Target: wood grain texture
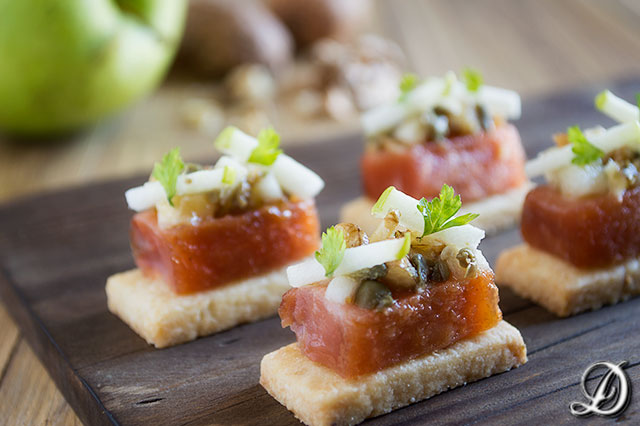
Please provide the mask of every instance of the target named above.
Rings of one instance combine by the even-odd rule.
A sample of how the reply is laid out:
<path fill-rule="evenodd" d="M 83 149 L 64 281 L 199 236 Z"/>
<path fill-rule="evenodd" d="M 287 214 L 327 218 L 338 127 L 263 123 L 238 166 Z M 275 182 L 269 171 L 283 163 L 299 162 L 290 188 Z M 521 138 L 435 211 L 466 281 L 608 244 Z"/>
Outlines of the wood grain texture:
<path fill-rule="evenodd" d="M 82 421 L 88 424 L 295 424 L 297 420 L 258 385 L 260 358 L 266 353 L 293 341 L 293 333 L 281 328 L 277 318 L 243 326 L 184 345 L 160 350 L 153 349 L 107 310 L 103 284 L 108 276 L 133 266 L 126 234 L 130 217 L 122 198 L 123 191 L 144 178 L 140 177 L 46 194 L 13 202 L 0 209 L 0 294 L 24 335 Z M 501 303 L 506 319 L 520 329 L 529 347 L 530 362 L 521 368 L 457 389 L 368 422 L 382 424 L 509 423 L 513 414 L 533 422 L 569 423 L 575 420 L 568 412 L 568 403 L 580 397 L 578 382 L 583 369 L 595 360 L 629 361 L 628 373 L 632 381 L 640 378 L 640 341 L 634 337 L 640 325 L 640 299 L 562 320 L 504 290 Z M 317 201 L 324 226 L 336 222 L 339 205 L 359 194 L 359 172 L 350 159 L 356 159 L 363 148 L 359 137 L 291 148 L 288 152 L 320 173 L 328 185 Z M 575 122 L 587 126 L 604 121 L 591 105 L 597 86 L 548 98 L 533 99 L 524 103 L 525 117 L 517 123 L 529 155 L 551 144 L 549 134 Z M 20 343 L 7 371 L 0 392 L 20 386 L 43 386 L 36 370 L 18 375 L 11 365 L 21 361 L 26 348 Z M 492 263 L 500 250 L 520 241 L 519 232 L 515 229 L 483 241 L 481 248 Z M 640 85 L 638 79 L 611 86 L 618 93 L 629 97 Z M 640 421 L 632 405 L 625 417 L 632 423 Z M 23 413 L 16 401 L 17 413 Z"/>
<path fill-rule="evenodd" d="M 373 29 L 397 41 L 407 55 L 408 67 L 421 74 L 441 74 L 451 69 L 459 70 L 465 66 L 474 66 L 482 71 L 488 83 L 517 90 L 525 95 L 546 94 L 552 91 L 573 89 L 586 84 L 640 74 L 640 8 L 637 0 L 393 0 L 377 0 L 377 18 Z M 95 128 L 54 144 L 0 143 L 0 200 L 42 190 L 147 172 L 155 161 L 178 142 L 186 158 L 198 158 L 211 152 L 210 138 L 182 126 L 179 113 L 186 98 L 211 96 L 215 88 L 213 83 L 186 83 L 171 78 L 162 88 L 121 115 Z M 303 121 L 282 112 L 273 124 L 283 135 L 285 144 L 316 141 L 357 130 L 357 122 Z"/>
<path fill-rule="evenodd" d="M 0 387 L 0 413 L 4 413 L 2 423 L 8 425 L 81 425 L 73 410 L 57 390 L 54 383 L 50 380 L 42 365 L 38 362 L 26 341 L 22 339 L 17 345 L 7 374 L 4 378 Z"/>
<path fill-rule="evenodd" d="M 437 73 L 471 64 L 483 71 L 488 82 L 515 89 L 530 97 L 600 81 L 600 89 L 619 76 L 640 74 L 640 2 L 636 0 L 473 0 L 378 0 L 377 29 L 397 41 L 407 53 L 410 66 L 420 73 Z M 188 158 L 202 158 L 210 153 L 209 139 L 182 126 L 175 115 L 183 100 L 196 95 L 205 97 L 212 88 L 209 84 L 184 84 L 171 80 L 153 95 L 110 122 L 55 144 L 29 144 L 11 143 L 0 137 L 0 201 L 39 191 L 87 183 L 149 170 L 152 163 L 169 148 L 179 142 Z M 41 375 L 42 379 L 26 381 L 18 389 L 24 401 L 60 401 L 62 396 L 27 345 L 20 355 L 24 362 L 9 362 L 18 349 L 18 330 L 13 320 L 8 318 L 0 305 L 0 388 L 4 389 L 2 378 Z M 569 123 L 593 124 L 600 120 L 597 114 L 586 108 L 590 101 L 587 96 L 566 99 L 547 113 L 537 111 L 535 116 L 544 121 L 539 130 L 530 132 L 533 144 L 547 142 L 549 133 L 563 129 Z M 286 144 L 327 140 L 338 134 L 355 131 L 356 123 L 295 122 L 291 117 L 280 117 L 275 125 L 284 133 Z M 38 403 L 0 406 L 0 419 L 18 419 L 25 424 L 38 424 L 33 414 L 39 411 Z M 503 306 L 507 312 L 516 311 L 528 303 L 508 293 L 503 293 Z M 230 406 L 217 412 L 214 419 L 224 423 L 234 423 L 234 407 Z M 44 416 L 46 425 L 68 417 L 47 404 L 51 410 Z M 275 409 L 273 418 L 255 417 L 275 424 L 289 417 Z M 245 399 L 265 397 L 255 386 L 245 393 Z M 509 242 L 511 236 L 498 236 L 496 247 Z M 502 414 L 501 420 L 517 420 L 510 411 Z M 575 101 L 584 102 L 585 107 L 572 112 Z M 69 310 L 86 308 L 76 301 Z M 589 115 L 582 120 L 583 110 Z M 67 405 L 65 413 L 73 413 Z M 531 112 L 524 109 L 525 118 Z M 105 327 L 113 323 L 107 319 Z"/>

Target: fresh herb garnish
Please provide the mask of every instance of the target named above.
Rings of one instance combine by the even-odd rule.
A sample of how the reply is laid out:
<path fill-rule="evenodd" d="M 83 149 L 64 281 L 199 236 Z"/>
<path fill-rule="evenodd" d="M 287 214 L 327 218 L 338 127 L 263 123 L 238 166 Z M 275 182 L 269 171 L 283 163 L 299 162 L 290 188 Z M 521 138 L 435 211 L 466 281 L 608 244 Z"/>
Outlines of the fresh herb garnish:
<path fill-rule="evenodd" d="M 326 232 L 322 234 L 322 245 L 321 249 L 315 252 L 315 259 L 325 268 L 325 276 L 329 277 L 336 269 L 339 266 L 343 259 L 346 248 L 346 243 L 343 231 L 330 226 Z"/>
<path fill-rule="evenodd" d="M 272 128 L 266 128 L 261 131 L 258 136 L 258 145 L 251 154 L 248 161 L 250 162 L 269 166 L 273 164 L 277 158 L 283 151 L 279 148 L 280 138 L 279 134 Z"/>
<path fill-rule="evenodd" d="M 640 110 L 640 93 L 637 93 L 636 96 L 636 100 L 637 106 Z"/>
<path fill-rule="evenodd" d="M 173 207 L 172 198 L 176 195 L 177 179 L 184 168 L 184 164 L 181 158 L 179 147 L 176 147 L 164 155 L 160 163 L 155 163 L 152 175 L 155 179 L 161 183 L 166 193 L 169 204 Z"/>
<path fill-rule="evenodd" d="M 600 158 L 604 155 L 604 152 L 590 143 L 578 126 L 572 126 L 568 128 L 567 133 L 568 140 L 572 145 L 572 152 L 574 153 L 574 157 L 571 163 L 581 166 L 587 165 Z"/>
<path fill-rule="evenodd" d="M 235 183 L 236 175 L 236 169 L 228 165 L 227 164 L 224 168 L 223 172 L 222 183 L 226 184 L 227 185 L 232 185 Z"/>
<path fill-rule="evenodd" d="M 406 98 L 409 92 L 413 90 L 418 84 L 419 80 L 417 75 L 412 73 L 407 73 L 403 75 L 399 84 L 399 88 L 401 93 L 399 100 L 403 102 Z"/>
<path fill-rule="evenodd" d="M 483 78 L 480 72 L 473 68 L 468 67 L 462 70 L 463 81 L 465 82 L 467 90 L 470 92 L 477 92 L 483 84 Z"/>
<path fill-rule="evenodd" d="M 460 209 L 462 205 L 461 199 L 459 195 L 455 195 L 453 188 L 444 183 L 441 189 L 440 195 L 428 202 L 424 197 L 419 202 L 417 207 L 424 217 L 424 231 L 422 237 L 446 229 L 467 224 L 480 215 L 471 213 L 452 218 Z"/>

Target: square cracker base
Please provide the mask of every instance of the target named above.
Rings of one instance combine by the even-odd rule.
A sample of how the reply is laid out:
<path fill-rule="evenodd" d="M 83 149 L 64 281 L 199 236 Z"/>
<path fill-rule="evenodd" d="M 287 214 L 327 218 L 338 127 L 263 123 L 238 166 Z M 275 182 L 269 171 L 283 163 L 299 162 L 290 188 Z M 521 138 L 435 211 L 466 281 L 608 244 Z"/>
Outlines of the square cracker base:
<path fill-rule="evenodd" d="M 335 425 L 351 425 L 359 423 L 365 419 L 387 413 L 393 410 L 433 396 L 449 389 L 499 373 L 524 364 L 527 360 L 524 342 L 518 330 L 504 320 L 493 328 L 471 338 L 460 341 L 449 347 L 431 354 L 390 367 L 379 372 L 349 380 L 343 378 L 331 370 L 310 360 L 300 352 L 297 342 L 266 355 L 261 362 L 261 375 L 260 382 L 267 391 L 304 423 L 314 426 Z"/>
<path fill-rule="evenodd" d="M 464 204 L 459 214 L 470 213 L 478 213 L 479 217 L 473 221 L 473 225 L 482 229 L 489 235 L 495 234 L 501 230 L 511 227 L 519 221 L 524 200 L 530 189 L 534 186 L 530 181 L 521 186 L 501 194 L 496 195 L 474 202 Z M 381 221 L 370 214 L 375 201 L 363 196 L 353 200 L 344 205 L 340 214 L 340 221 L 356 224 L 369 234 L 375 231 Z"/>
<path fill-rule="evenodd" d="M 598 269 L 580 269 L 563 260 L 525 244 L 503 251 L 498 259 L 495 270 L 498 285 L 512 288 L 516 293 L 537 303 L 560 317 L 564 317 L 588 310 L 597 309 L 607 304 L 614 304 L 640 294 L 640 259 L 632 259 L 615 266 Z"/>
<path fill-rule="evenodd" d="M 149 343 L 161 348 L 186 342 L 227 329 L 242 323 L 257 321 L 275 314 L 280 304 L 282 296 L 290 287 L 287 280 L 286 266 L 270 273 L 227 285 L 223 287 L 188 295 L 178 295 L 172 292 L 163 280 L 146 278 L 140 270 L 136 269 L 114 275 L 108 278 L 106 288 L 109 310 L 120 318 Z"/>

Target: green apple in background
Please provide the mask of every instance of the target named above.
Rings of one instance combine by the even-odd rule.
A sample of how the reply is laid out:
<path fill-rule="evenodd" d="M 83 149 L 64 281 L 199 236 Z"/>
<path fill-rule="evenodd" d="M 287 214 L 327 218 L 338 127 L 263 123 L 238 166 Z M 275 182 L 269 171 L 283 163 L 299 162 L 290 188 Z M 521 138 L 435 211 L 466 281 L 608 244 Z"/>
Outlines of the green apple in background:
<path fill-rule="evenodd" d="M 68 132 L 93 123 L 127 105 L 153 89 L 163 76 L 174 55 L 182 32 L 186 7 L 186 0 L 0 0 L 0 132 L 22 136 L 40 137 Z"/>

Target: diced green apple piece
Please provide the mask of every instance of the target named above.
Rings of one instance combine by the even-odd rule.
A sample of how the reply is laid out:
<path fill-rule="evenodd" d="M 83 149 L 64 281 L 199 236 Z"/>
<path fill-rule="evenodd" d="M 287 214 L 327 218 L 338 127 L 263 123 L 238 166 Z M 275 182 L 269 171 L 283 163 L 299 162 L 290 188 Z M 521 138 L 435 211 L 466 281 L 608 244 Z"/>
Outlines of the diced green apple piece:
<path fill-rule="evenodd" d="M 258 145 L 257 139 L 243 132 L 237 128 L 230 125 L 221 132 L 214 142 L 214 146 L 221 152 L 232 156 L 238 160 L 239 162 L 246 163 L 254 150 Z"/>
<path fill-rule="evenodd" d="M 604 152 L 608 153 L 622 147 L 628 146 L 640 151 L 640 121 L 630 121 L 610 128 L 603 132 L 588 138 L 590 143 Z M 566 145 L 561 147 L 556 147 L 548 149 L 542 152 L 535 158 L 527 163 L 525 168 L 528 176 L 533 178 L 571 164 L 571 162 L 574 156 L 571 145 Z"/>
<path fill-rule="evenodd" d="M 424 217 L 417 208 L 419 201 L 412 197 L 402 192 L 391 186 L 385 190 L 373 207 L 371 212 L 374 217 L 382 219 L 392 210 L 397 210 L 400 217 L 400 225 L 411 231 L 415 232 L 418 235 L 422 235 L 424 230 Z"/>
<path fill-rule="evenodd" d="M 282 199 L 284 195 L 280 185 L 275 177 L 273 173 L 269 172 L 263 177 L 259 181 L 256 186 L 256 190 L 262 199 L 268 202 L 275 200 Z"/>
<path fill-rule="evenodd" d="M 342 262 L 336 269 L 334 273 L 336 276 L 350 274 L 357 271 L 368 268 L 388 262 L 396 260 L 402 252 L 405 245 L 405 238 L 395 239 L 385 240 L 361 246 L 346 249 Z"/>
<path fill-rule="evenodd" d="M 317 282 L 326 279 L 324 267 L 314 258 L 308 258 L 302 262 L 292 265 L 287 268 L 287 276 L 289 284 L 293 287 L 299 287 Z"/>
<path fill-rule="evenodd" d="M 284 154 L 280 154 L 272 166 L 271 170 L 277 180 L 283 189 L 289 193 L 303 199 L 310 199 L 315 197 L 324 187 L 325 183 L 316 173 L 292 158 Z"/>
<path fill-rule="evenodd" d="M 326 289 L 325 296 L 328 300 L 335 302 L 344 304 L 349 300 L 354 298 L 359 285 L 359 282 L 347 276 L 337 276 L 331 280 Z"/>
<path fill-rule="evenodd" d="M 595 99 L 595 105 L 603 113 L 619 123 L 624 123 L 626 122 L 640 120 L 640 109 L 636 106 L 617 96 L 607 89 L 597 95 Z"/>
<path fill-rule="evenodd" d="M 373 267 L 391 261 L 397 260 L 408 252 L 407 247 L 406 238 L 400 238 L 398 239 L 391 239 L 351 248 L 345 249 L 343 260 L 334 272 L 334 276 L 347 275 L 360 270 Z M 289 283 L 292 287 L 298 287 L 318 282 L 327 279 L 324 268 L 315 258 L 310 258 L 298 264 L 290 266 L 287 270 L 287 274 Z M 407 238 L 411 239 L 409 233 Z"/>

